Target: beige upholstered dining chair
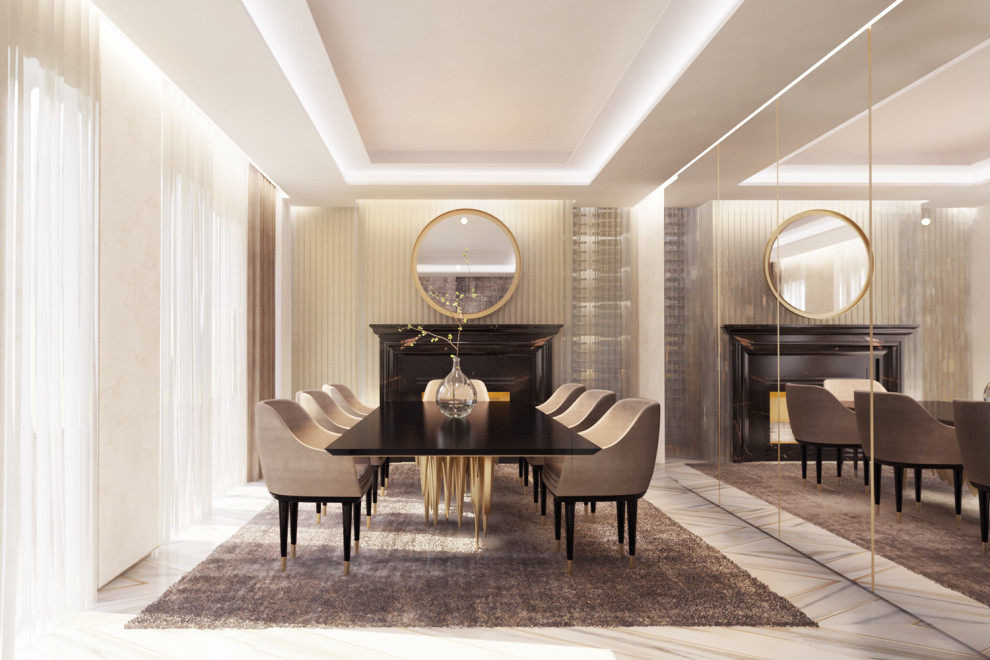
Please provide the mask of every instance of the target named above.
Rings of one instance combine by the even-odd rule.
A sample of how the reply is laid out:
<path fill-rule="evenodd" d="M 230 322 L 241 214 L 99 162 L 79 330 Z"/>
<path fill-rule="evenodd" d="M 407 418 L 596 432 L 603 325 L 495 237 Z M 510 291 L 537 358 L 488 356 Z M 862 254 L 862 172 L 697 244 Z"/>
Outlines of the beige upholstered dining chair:
<path fill-rule="evenodd" d="M 638 500 L 647 492 L 654 470 L 660 433 L 660 403 L 646 399 L 630 398 L 615 403 L 594 426 L 580 434 L 602 448 L 597 454 L 548 457 L 543 470 L 543 482 L 554 497 L 555 538 L 559 549 L 561 507 L 565 507 L 566 527 L 567 573 L 571 574 L 574 554 L 574 506 L 577 501 L 616 501 L 619 542 L 623 544 L 623 527 L 628 512 L 628 544 L 630 568 L 635 565 L 636 518 Z"/>
<path fill-rule="evenodd" d="M 260 461 L 268 490 L 279 506 L 280 553 L 282 571 L 286 568 L 287 532 L 291 534 L 292 557 L 295 556 L 297 532 L 298 506 L 299 502 L 335 502 L 341 504 L 343 513 L 344 574 L 350 574 L 350 539 L 352 522 L 354 531 L 355 552 L 359 551 L 360 527 L 359 523 L 361 499 L 369 492 L 372 482 L 372 472 L 368 464 L 358 464 L 351 458 L 331 455 L 323 449 L 338 437 L 316 424 L 298 403 L 284 398 L 259 402 L 255 406 L 255 433 Z"/>
<path fill-rule="evenodd" d="M 977 490 L 979 503 L 980 527 L 983 554 L 987 554 L 990 531 L 990 402 L 953 400 L 953 413 L 956 436 L 966 476 L 970 484 Z"/>
<path fill-rule="evenodd" d="M 962 471 L 963 467 L 955 430 L 937 420 L 916 401 L 906 394 L 873 392 L 873 456 L 870 455 L 870 392 L 859 390 L 854 393 L 855 410 L 861 443 L 867 458 L 872 461 L 874 485 L 874 504 L 879 512 L 882 465 L 894 467 L 896 509 L 898 523 L 902 518 L 902 496 L 905 468 L 912 468 L 914 472 L 916 507 L 920 508 L 922 472 L 924 468 L 952 469 L 956 520 L 961 524 Z"/>
<path fill-rule="evenodd" d="M 360 421 L 361 417 L 355 417 L 345 412 L 334 400 L 330 394 L 323 390 L 303 390 L 296 393 L 296 400 L 306 411 L 315 422 L 325 429 L 337 434 L 342 434 Z M 377 504 L 383 473 L 382 467 L 386 460 L 384 457 L 373 456 L 366 459 L 371 466 L 373 472 L 372 505 L 372 513 L 377 515 Z M 371 523 L 370 515 L 367 520 L 369 528 Z"/>
<path fill-rule="evenodd" d="M 845 378 L 824 379 L 823 387 L 830 392 L 844 405 L 852 409 L 854 402 L 854 391 L 859 390 L 869 391 L 872 382 L 874 392 L 887 392 L 885 388 L 879 381 L 867 379 Z M 858 459 L 860 448 L 855 446 L 852 450 L 854 468 L 858 469 Z M 864 465 L 864 483 L 868 488 L 869 469 Z"/>
<path fill-rule="evenodd" d="M 332 384 L 330 385 L 324 385 L 322 389 L 327 392 L 342 409 L 349 414 L 356 417 L 364 417 L 374 409 L 366 405 L 359 400 L 352 392 L 349 388 L 341 384 Z"/>
<path fill-rule="evenodd" d="M 602 417 L 616 402 L 615 393 L 609 390 L 599 389 L 592 389 L 581 393 L 572 405 L 555 417 L 557 421 L 576 432 L 581 433 L 596 424 Z M 534 490 L 539 483 L 541 510 L 541 515 L 545 525 L 546 511 L 546 488 L 542 476 L 543 466 L 549 458 L 545 457 L 538 465 L 534 465 Z M 586 509 L 589 503 L 594 507 L 595 500 L 585 502 Z"/>
<path fill-rule="evenodd" d="M 555 417 L 571 406 L 574 401 L 587 389 L 582 383 L 564 383 L 543 403 L 536 406 L 538 410 L 550 416 Z M 534 507 L 537 506 L 541 485 L 539 473 L 544 462 L 544 457 L 520 458 L 520 477 L 525 488 L 529 465 L 533 467 L 533 497 Z M 543 514 L 545 516 L 545 494 Z"/>
<path fill-rule="evenodd" d="M 801 470 L 803 483 L 807 482 L 807 447 L 815 448 L 816 480 L 818 492 L 822 487 L 822 450 L 826 447 L 835 449 L 836 455 L 838 483 L 841 487 L 843 459 L 843 450 L 847 448 L 860 449 L 861 445 L 855 413 L 840 402 L 831 392 L 820 386 L 789 383 L 785 386 L 788 414 L 793 434 L 801 449 Z"/>

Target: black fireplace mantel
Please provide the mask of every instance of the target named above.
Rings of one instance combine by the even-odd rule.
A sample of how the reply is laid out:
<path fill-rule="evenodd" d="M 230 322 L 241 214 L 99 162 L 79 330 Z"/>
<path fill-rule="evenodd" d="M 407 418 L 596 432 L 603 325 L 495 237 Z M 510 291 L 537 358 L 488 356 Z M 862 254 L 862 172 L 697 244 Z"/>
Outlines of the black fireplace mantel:
<path fill-rule="evenodd" d="M 781 388 L 788 383 L 814 384 L 819 385 L 827 378 L 867 378 L 870 371 L 870 325 L 821 325 L 786 325 L 779 328 L 779 366 L 778 361 L 778 327 L 774 325 L 726 325 L 722 327 L 729 339 L 729 366 L 732 406 L 732 460 L 737 461 L 768 460 L 776 458 L 776 448 L 769 443 L 769 393 L 778 389 L 778 376 Z M 903 374 L 903 341 L 917 329 L 918 325 L 874 325 L 873 330 L 873 376 L 889 391 L 902 392 Z M 785 458 L 793 452 L 784 451 Z"/>
<path fill-rule="evenodd" d="M 461 368 L 468 377 L 481 380 L 491 392 L 508 392 L 511 399 L 541 403 L 551 395 L 553 372 L 553 338 L 563 326 L 559 324 L 468 324 L 463 325 L 460 341 Z M 417 331 L 400 329 L 406 324 L 371 324 L 371 329 L 380 339 L 380 401 L 419 400 L 429 380 L 445 377 L 451 368 L 451 347 L 444 342 L 432 342 L 426 337 L 409 346 L 408 341 L 418 335 Z M 432 324 L 421 326 L 426 330 L 444 336 L 457 333 L 457 324 Z"/>

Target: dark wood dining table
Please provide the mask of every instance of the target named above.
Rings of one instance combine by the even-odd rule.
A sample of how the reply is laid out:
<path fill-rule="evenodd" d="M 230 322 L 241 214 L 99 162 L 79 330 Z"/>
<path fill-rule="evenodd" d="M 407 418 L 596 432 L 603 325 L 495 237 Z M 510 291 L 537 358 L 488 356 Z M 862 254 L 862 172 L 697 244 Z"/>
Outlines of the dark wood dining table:
<path fill-rule="evenodd" d="M 433 401 L 393 401 L 383 403 L 327 447 L 329 453 L 340 456 L 379 456 L 391 458 L 414 457 L 419 465 L 427 522 L 431 511 L 436 525 L 442 489 L 446 496 L 448 513 L 452 494 L 457 500 L 459 521 L 465 487 L 469 486 L 475 517 L 476 546 L 479 540 L 479 518 L 487 534 L 487 520 L 491 505 L 491 492 L 494 464 L 502 457 L 592 455 L 601 448 L 544 413 L 528 402 L 506 401 L 479 402 L 468 416 L 458 419 L 446 418 Z"/>

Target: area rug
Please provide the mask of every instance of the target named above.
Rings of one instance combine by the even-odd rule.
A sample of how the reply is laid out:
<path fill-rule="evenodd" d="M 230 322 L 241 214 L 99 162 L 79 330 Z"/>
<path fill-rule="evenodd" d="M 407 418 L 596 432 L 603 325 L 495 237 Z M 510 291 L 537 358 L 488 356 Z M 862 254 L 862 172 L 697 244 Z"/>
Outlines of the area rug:
<path fill-rule="evenodd" d="M 555 554 L 551 511 L 545 527 L 532 506 L 532 494 L 523 494 L 515 467 L 503 464 L 496 467 L 493 504 L 488 533 L 479 551 L 474 549 L 474 525 L 468 502 L 460 529 L 453 514 L 436 526 L 425 524 L 417 469 L 411 464 L 394 465 L 387 494 L 381 498 L 370 529 L 362 527 L 359 554 L 352 556 L 350 576 L 344 576 L 339 505 L 317 526 L 314 505 L 300 506 L 298 547 L 285 572 L 279 571 L 278 512 L 273 502 L 125 626 L 131 628 L 397 627 L 726 626 L 815 626 L 802 612 L 644 500 L 638 505 L 637 566 L 631 570 L 617 543 L 614 504 L 600 504 L 595 521 L 577 509 L 574 574 L 566 575 L 564 553 Z"/>
<path fill-rule="evenodd" d="M 876 520 L 875 553 L 940 584 L 990 606 L 990 555 L 981 554 L 977 498 L 964 487 L 962 524 L 956 525 L 952 485 L 942 481 L 930 470 L 924 470 L 922 480 L 922 505 L 920 511 L 915 508 L 913 469 L 906 472 L 901 524 L 896 522 L 892 468 L 887 467 L 881 479 L 881 508 Z M 851 462 L 844 463 L 842 487 L 837 485 L 835 461 L 823 463 L 823 493 L 817 493 L 813 460 L 808 467 L 809 480 L 806 487 L 802 487 L 799 462 L 782 463 L 781 502 L 782 509 L 865 549 L 870 547 L 870 516 L 868 495 L 864 491 L 862 463 L 858 472 L 853 471 Z M 778 500 L 776 462 L 729 463 L 721 465 L 721 475 L 724 482 L 774 505 Z M 717 475 L 716 465 L 699 464 L 690 466 L 712 477 Z"/>

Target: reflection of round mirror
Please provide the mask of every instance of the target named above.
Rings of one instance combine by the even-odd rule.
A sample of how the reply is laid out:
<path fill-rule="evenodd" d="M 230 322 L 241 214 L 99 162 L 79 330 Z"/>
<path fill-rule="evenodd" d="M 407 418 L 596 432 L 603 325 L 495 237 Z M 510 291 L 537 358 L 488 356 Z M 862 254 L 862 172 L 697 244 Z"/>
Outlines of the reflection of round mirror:
<path fill-rule="evenodd" d="M 808 210 L 790 217 L 775 230 L 767 244 L 764 255 L 764 273 L 771 290 L 785 307 L 804 317 L 822 319 L 840 315 L 848 311 L 860 301 L 868 290 L 873 270 L 873 258 L 867 237 L 857 224 L 844 215 L 829 210 Z"/>
<path fill-rule="evenodd" d="M 520 265 L 519 248 L 510 230 L 498 219 L 486 212 L 470 209 L 457 209 L 443 214 L 432 220 L 422 231 L 417 239 L 412 252 L 413 279 L 420 294 L 429 305 L 444 314 L 453 317 L 476 318 L 492 313 L 506 303 L 518 285 Z"/>

